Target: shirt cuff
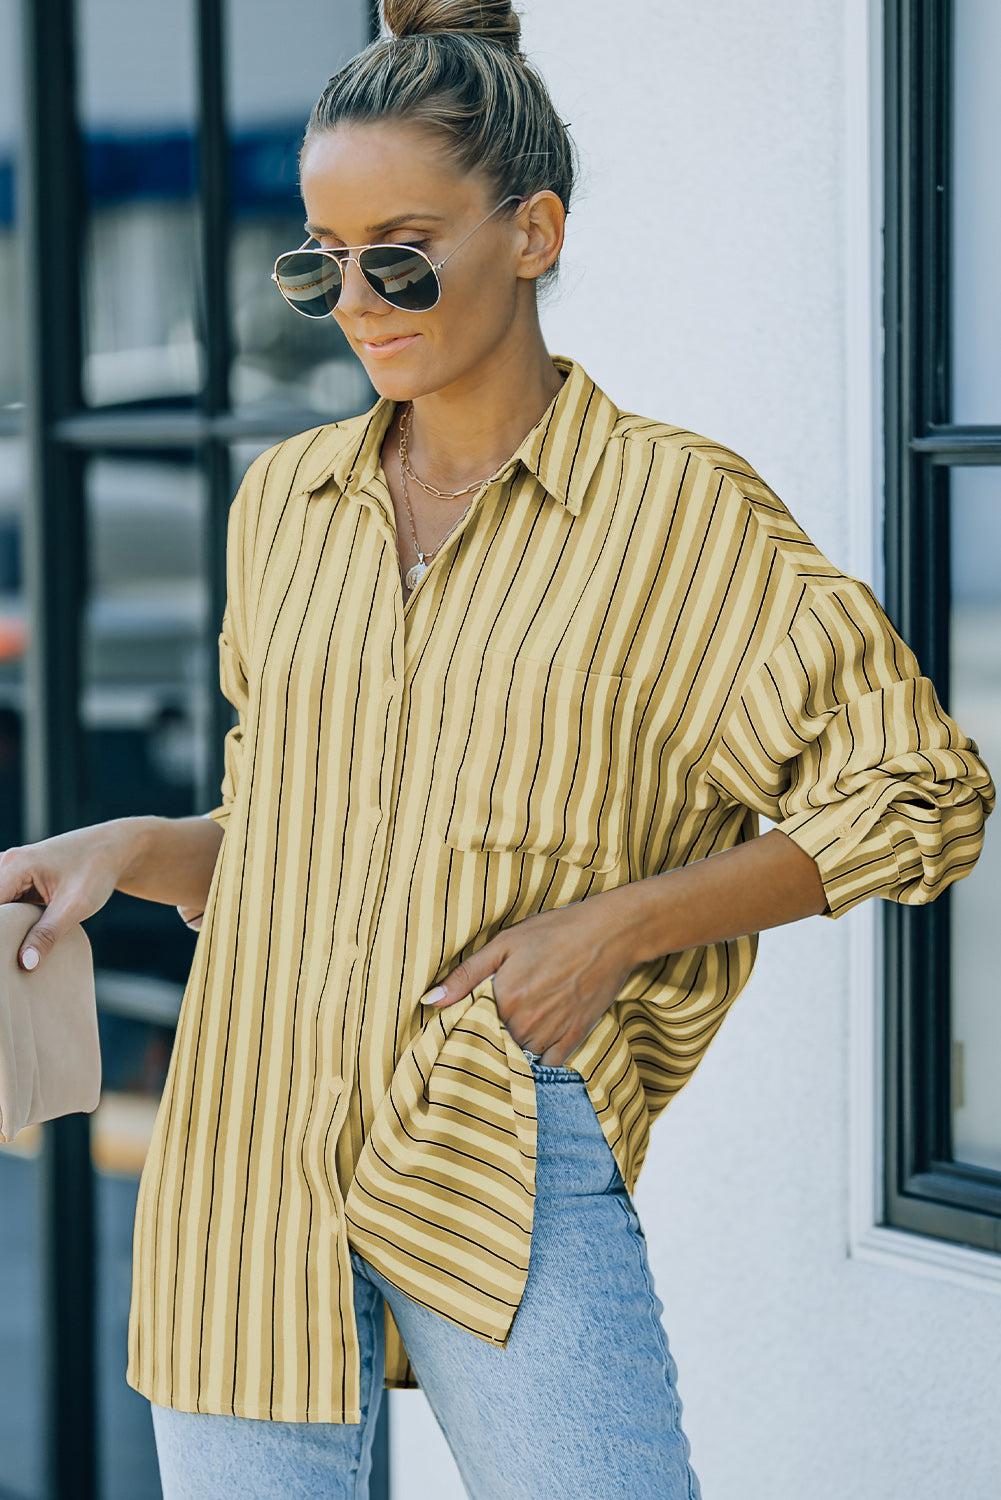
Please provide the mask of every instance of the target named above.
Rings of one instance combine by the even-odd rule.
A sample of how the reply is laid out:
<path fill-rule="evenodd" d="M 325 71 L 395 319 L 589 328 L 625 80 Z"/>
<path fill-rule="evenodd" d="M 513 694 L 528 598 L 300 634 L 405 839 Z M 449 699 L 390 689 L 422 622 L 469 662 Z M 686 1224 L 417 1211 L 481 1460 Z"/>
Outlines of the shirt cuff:
<path fill-rule="evenodd" d="M 854 906 L 874 895 L 885 895 L 899 885 L 903 878 L 892 833 L 883 823 L 871 791 L 860 791 L 837 802 L 814 808 L 800 809 L 774 825 L 813 858 L 817 866 L 827 899 L 827 909 L 819 914 L 831 919 L 840 918 Z"/>
<path fill-rule="evenodd" d="M 197 931 L 201 929 L 204 912 L 197 913 L 191 920 L 184 914 L 192 909 L 178 905 L 176 909 L 189 928 Z M 228 807 L 219 806 L 202 814 L 203 817 L 211 818 L 225 828 L 225 824 L 228 818 L 229 811 Z"/>

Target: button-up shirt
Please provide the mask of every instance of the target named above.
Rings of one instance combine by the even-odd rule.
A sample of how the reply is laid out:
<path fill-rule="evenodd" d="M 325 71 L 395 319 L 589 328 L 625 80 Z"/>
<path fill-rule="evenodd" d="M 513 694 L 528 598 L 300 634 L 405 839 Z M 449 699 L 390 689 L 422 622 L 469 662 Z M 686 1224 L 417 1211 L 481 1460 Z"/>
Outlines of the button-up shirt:
<path fill-rule="evenodd" d="M 619 408 L 572 357 L 552 356 L 564 383 L 514 453 L 480 489 L 410 595 L 403 600 L 393 505 L 379 455 L 397 403 L 383 397 L 364 413 L 284 439 L 252 462 L 228 511 L 226 603 L 219 640 L 221 687 L 238 714 L 225 739 L 221 803 L 209 812 L 223 831 L 136 1204 L 127 1382 L 153 1401 L 178 1409 L 280 1420 L 359 1422 L 362 1403 L 350 1247 L 411 1298 L 479 1339 L 504 1347 L 529 1273 L 537 1139 L 535 1083 L 527 1055 L 501 1019 L 491 977 L 441 1011 L 421 1004 L 424 993 L 499 931 L 537 913 L 704 858 L 755 837 L 763 814 L 815 859 L 834 920 L 870 896 L 923 906 L 975 866 L 996 789 L 976 743 L 949 715 L 869 586 L 829 561 L 745 458 L 711 438 Z M 752 971 L 759 938 L 750 934 L 641 961 L 565 1065 L 578 1070 L 630 1193 L 646 1156 L 651 1126 L 687 1084 Z M 387 1305 L 387 1388 L 419 1384 Z"/>

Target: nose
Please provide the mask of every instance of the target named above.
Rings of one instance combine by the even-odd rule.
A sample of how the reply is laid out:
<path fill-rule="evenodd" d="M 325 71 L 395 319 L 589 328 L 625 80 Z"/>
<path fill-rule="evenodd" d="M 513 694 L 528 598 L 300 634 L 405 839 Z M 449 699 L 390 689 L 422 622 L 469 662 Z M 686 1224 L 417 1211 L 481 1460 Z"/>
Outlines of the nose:
<path fill-rule="evenodd" d="M 366 279 L 355 256 L 341 259 L 341 271 L 342 283 L 336 310 L 352 311 L 385 306 L 385 302 L 378 296 Z M 352 269 L 350 275 L 349 265 Z"/>

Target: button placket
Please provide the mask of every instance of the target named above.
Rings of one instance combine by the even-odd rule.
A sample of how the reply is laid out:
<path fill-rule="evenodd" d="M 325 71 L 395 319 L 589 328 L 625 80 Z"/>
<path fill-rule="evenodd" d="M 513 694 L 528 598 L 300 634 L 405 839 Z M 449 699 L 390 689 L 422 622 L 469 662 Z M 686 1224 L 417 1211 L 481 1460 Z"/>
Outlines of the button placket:
<path fill-rule="evenodd" d="M 347 1061 L 342 1082 L 343 1091 L 334 1108 L 335 1139 L 339 1139 L 347 1118 L 349 1098 L 355 1080 L 351 1061 L 356 1055 L 361 1023 L 361 1008 L 357 1001 L 355 990 L 360 964 L 354 963 L 351 968 L 352 978 L 345 991 L 345 1006 L 347 1021 L 344 1056 Z M 368 889 L 378 891 L 382 882 L 382 868 L 388 828 L 380 800 L 367 805 L 358 815 L 371 834 L 372 879 Z M 386 738 L 396 743 L 399 732 L 400 702 L 395 675 L 383 679 L 383 688 L 393 685 L 386 716 Z M 361 920 L 364 925 L 364 944 L 353 943 L 338 945 L 347 956 L 358 959 L 370 943 L 372 927 L 377 919 L 377 906 L 373 900 L 367 914 L 362 910 Z M 381 799 L 381 787 L 375 790 L 376 799 Z"/>
<path fill-rule="evenodd" d="M 485 482 L 474 496 L 465 514 L 455 530 L 451 532 L 427 565 L 425 570 L 403 603 L 403 617 L 406 621 L 412 603 L 440 559 L 446 556 L 451 548 L 456 545 L 482 503 L 485 495 L 497 484 L 505 482 L 513 470 L 513 464 L 509 460 L 502 470 Z M 394 532 L 393 545 L 395 550 L 396 544 L 396 537 Z M 402 596 L 402 579 L 400 585 L 400 593 Z"/>
<path fill-rule="evenodd" d="M 338 985 L 342 982 L 342 978 L 352 966 L 356 965 L 361 951 L 358 943 L 335 940 L 333 947 L 333 964 L 334 972 L 332 983 Z M 341 1129 L 347 1113 L 347 1103 L 348 1079 L 339 1073 L 328 1076 L 326 1083 L 328 1090 L 336 1097 L 331 1121 L 336 1128 L 335 1139 L 339 1138 Z"/>

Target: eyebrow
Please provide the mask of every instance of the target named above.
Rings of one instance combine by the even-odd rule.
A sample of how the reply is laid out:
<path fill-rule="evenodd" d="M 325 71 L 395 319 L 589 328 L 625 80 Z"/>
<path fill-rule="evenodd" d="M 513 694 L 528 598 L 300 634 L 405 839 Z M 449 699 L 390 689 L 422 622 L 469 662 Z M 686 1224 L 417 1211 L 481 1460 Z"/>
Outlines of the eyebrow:
<path fill-rule="evenodd" d="M 369 227 L 367 233 L 375 238 L 382 234 L 409 223 L 430 221 L 443 222 L 443 215 L 422 211 L 415 211 L 397 216 L 384 222 Z M 305 222 L 304 229 L 314 237 L 329 236 L 339 238 L 335 231 Z"/>

